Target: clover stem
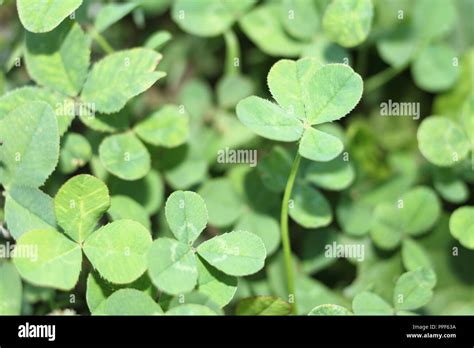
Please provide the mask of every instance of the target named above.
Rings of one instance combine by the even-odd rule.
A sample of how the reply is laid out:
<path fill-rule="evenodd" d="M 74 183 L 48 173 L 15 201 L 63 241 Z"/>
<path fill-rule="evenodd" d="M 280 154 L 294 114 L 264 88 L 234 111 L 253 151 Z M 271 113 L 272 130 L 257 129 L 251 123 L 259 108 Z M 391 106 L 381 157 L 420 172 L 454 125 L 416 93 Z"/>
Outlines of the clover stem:
<path fill-rule="evenodd" d="M 390 67 L 372 76 L 366 80 L 364 90 L 365 93 L 369 93 L 375 90 L 383 85 L 389 81 L 400 73 L 406 69 L 407 65 L 404 65 L 399 67 Z"/>
<path fill-rule="evenodd" d="M 226 46 L 226 57 L 225 74 L 230 76 L 240 73 L 240 49 L 238 40 L 235 34 L 232 30 L 229 30 L 224 33 L 224 37 Z"/>
<path fill-rule="evenodd" d="M 89 30 L 89 32 L 93 38 L 99 45 L 103 50 L 105 53 L 110 54 L 115 52 L 115 51 L 111 45 L 108 42 L 95 28 L 91 27 Z"/>
<path fill-rule="evenodd" d="M 295 291 L 295 286 L 293 262 L 292 258 L 290 236 L 289 238 L 288 221 L 288 211 L 291 195 L 295 180 L 301 160 L 301 155 L 297 152 L 296 156 L 292 165 L 291 171 L 287 182 L 282 202 L 281 217 L 281 236 L 283 248 L 285 266 L 287 278 L 287 285 L 289 296 L 293 296 L 292 313 L 297 314 L 297 305 Z"/>

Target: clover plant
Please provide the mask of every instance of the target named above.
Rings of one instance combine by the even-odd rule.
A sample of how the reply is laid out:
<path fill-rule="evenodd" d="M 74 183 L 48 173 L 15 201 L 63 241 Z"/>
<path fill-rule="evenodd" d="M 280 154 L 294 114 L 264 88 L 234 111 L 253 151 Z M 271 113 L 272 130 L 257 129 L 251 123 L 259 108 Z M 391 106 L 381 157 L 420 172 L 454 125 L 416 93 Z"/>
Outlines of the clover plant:
<path fill-rule="evenodd" d="M 474 73 L 473 1 L 469 0 L 107 0 L 0 0 L 0 315 L 241 315 L 474 315 L 473 291 L 474 233 L 473 183 L 474 127 L 472 77 Z"/>

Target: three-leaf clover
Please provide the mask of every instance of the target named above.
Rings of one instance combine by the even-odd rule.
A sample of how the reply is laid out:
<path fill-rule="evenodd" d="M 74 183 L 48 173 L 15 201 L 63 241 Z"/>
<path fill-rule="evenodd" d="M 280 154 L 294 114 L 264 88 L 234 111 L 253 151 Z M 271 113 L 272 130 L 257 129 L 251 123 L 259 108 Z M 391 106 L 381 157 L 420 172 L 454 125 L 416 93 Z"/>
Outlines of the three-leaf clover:
<path fill-rule="evenodd" d="M 28 281 L 34 284 L 66 290 L 72 289 L 77 283 L 82 266 L 82 250 L 102 277 L 115 284 L 125 284 L 130 283 L 139 278 L 146 270 L 146 255 L 152 242 L 150 232 L 141 224 L 132 220 L 118 220 L 94 230 L 101 216 L 106 212 L 110 205 L 110 201 L 107 186 L 98 179 L 90 175 L 77 175 L 66 182 L 57 193 L 54 200 L 54 209 L 57 223 L 65 232 L 60 232 L 52 227 L 31 230 L 21 235 L 17 241 L 17 249 L 35 248 L 34 252 L 25 255 L 15 254 L 13 261 L 21 276 Z"/>
<path fill-rule="evenodd" d="M 268 85 L 271 93 L 278 105 L 267 100 L 254 96 L 243 99 L 237 106 L 237 115 L 242 123 L 259 135 L 272 140 L 287 142 L 300 141 L 298 151 L 301 156 L 314 161 L 329 161 L 337 157 L 343 150 L 343 143 L 336 137 L 312 127 L 328 122 L 340 119 L 349 113 L 359 101 L 362 95 L 363 85 L 361 77 L 348 66 L 341 64 L 329 64 L 324 66 L 314 59 L 306 58 L 297 61 L 281 60 L 272 67 L 268 75 Z"/>
<path fill-rule="evenodd" d="M 405 193 L 396 202 L 384 202 L 376 206 L 371 228 L 371 237 L 376 246 L 386 250 L 392 250 L 402 244 L 402 257 L 405 268 L 409 270 L 413 270 L 419 267 L 430 267 L 431 263 L 424 249 L 411 237 L 417 237 L 431 230 L 441 214 L 441 205 L 439 199 L 431 189 L 423 186 L 419 186 Z"/>
<path fill-rule="evenodd" d="M 412 311 L 420 308 L 427 304 L 433 297 L 433 289 L 436 284 L 436 276 L 432 269 L 421 267 L 415 270 L 404 273 L 398 278 L 393 291 L 392 304 L 388 303 L 385 299 L 373 292 L 369 291 L 363 291 L 359 293 L 353 298 L 352 305 L 352 312 L 348 309 L 344 307 L 330 304 L 321 305 L 314 308 L 308 315 L 349 315 L 353 314 L 358 315 L 415 315 Z"/>
<path fill-rule="evenodd" d="M 193 245 L 207 225 L 208 215 L 206 206 L 203 199 L 196 193 L 189 191 L 176 191 L 169 196 L 165 207 L 166 219 L 175 238 L 158 238 L 153 242 L 148 255 L 148 272 L 154 285 L 166 293 L 175 295 L 190 292 L 198 285 L 199 291 L 207 295 L 222 307 L 230 301 L 236 290 L 236 276 L 243 276 L 255 273 L 263 267 L 266 255 L 266 251 L 263 242 L 257 235 L 244 231 L 234 231 L 217 236 L 202 243 L 195 248 Z M 217 290 L 228 288 L 224 297 Z M 211 281 L 214 285 L 210 286 Z"/>

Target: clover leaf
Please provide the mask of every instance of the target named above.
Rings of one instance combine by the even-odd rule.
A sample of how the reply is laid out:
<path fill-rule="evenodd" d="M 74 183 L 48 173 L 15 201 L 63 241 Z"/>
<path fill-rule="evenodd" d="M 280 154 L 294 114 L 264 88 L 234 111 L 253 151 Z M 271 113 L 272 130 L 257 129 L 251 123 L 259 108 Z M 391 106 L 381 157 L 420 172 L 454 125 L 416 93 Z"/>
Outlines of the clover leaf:
<path fill-rule="evenodd" d="M 266 254 L 265 247 L 262 240 L 255 234 L 243 231 L 233 231 L 217 236 L 202 243 L 196 249 L 191 246 L 207 224 L 207 209 L 203 200 L 198 194 L 188 191 L 175 191 L 168 199 L 166 203 L 166 217 L 169 225 L 174 235 L 178 240 L 163 237 L 155 240 L 148 254 L 148 273 L 155 286 L 167 293 L 175 295 L 190 292 L 198 285 L 210 299 L 222 306 L 229 302 L 235 291 L 235 278 L 228 276 L 241 276 L 255 273 L 263 267 Z M 224 288 L 228 294 L 223 296 L 214 289 Z M 198 255 L 204 260 L 199 260 Z"/>
<path fill-rule="evenodd" d="M 446 117 L 440 116 L 431 116 L 422 122 L 418 129 L 417 136 L 419 149 L 423 156 L 429 161 L 436 165 L 444 167 L 454 166 L 456 162 L 460 161 L 466 157 L 471 149 L 469 138 L 461 126 L 454 121 Z"/>
<path fill-rule="evenodd" d="M 106 212 L 110 205 L 110 200 L 107 186 L 101 181 L 93 176 L 89 175 L 78 175 L 67 181 L 60 189 L 56 195 L 54 200 L 55 214 L 58 223 L 72 239 L 81 244 L 93 231 L 102 215 Z"/>
<path fill-rule="evenodd" d="M 17 255 L 13 258 L 13 262 L 22 278 L 23 278 L 36 285 L 45 286 L 66 290 L 72 289 L 78 280 L 81 269 L 82 259 L 81 246 L 67 238 L 63 233 L 49 229 L 45 230 L 31 230 L 21 236 L 17 241 L 17 248 L 27 248 L 32 245 L 36 246 L 37 254 L 35 257 L 21 257 L 21 255 Z"/>
<path fill-rule="evenodd" d="M 291 308 L 289 304 L 280 298 L 272 296 L 258 296 L 242 299 L 237 305 L 236 314 L 241 316 L 248 315 L 262 315 L 266 316 L 277 315 L 287 315 L 291 312 Z"/>
<path fill-rule="evenodd" d="M 21 0 L 17 0 L 18 13 L 21 22 L 28 31 L 35 33 L 42 33 L 50 31 L 56 27 L 68 16 L 73 12 L 82 4 L 82 0 L 55 0 L 41 1 Z"/>
<path fill-rule="evenodd" d="M 0 119 L 0 138 L 3 143 L 0 153 L 0 183 L 7 187 L 14 185 L 33 187 L 41 187 L 54 170 L 58 162 L 59 154 L 59 139 L 58 124 L 53 110 L 47 103 L 34 101 L 21 105 Z"/>
<path fill-rule="evenodd" d="M 353 307 L 354 314 L 359 315 L 393 315 L 393 310 L 390 304 L 389 304 L 379 296 L 371 292 L 366 291 L 358 294 L 354 297 L 352 305 Z"/>
<path fill-rule="evenodd" d="M 86 103 L 90 103 L 97 111 L 108 114 L 121 110 L 130 99 L 140 94 L 149 88 L 159 79 L 167 74 L 154 70 L 161 59 L 161 55 L 150 49 L 142 48 L 135 48 L 113 53 L 94 64 L 84 84 L 80 98 Z"/>
<path fill-rule="evenodd" d="M 398 310 L 413 310 L 422 307 L 430 301 L 433 295 L 433 289 L 436 284 L 436 275 L 430 268 L 420 268 L 419 269 L 402 274 L 396 283 L 393 296 L 394 307 Z"/>
<path fill-rule="evenodd" d="M 26 44 L 25 60 L 28 71 L 31 77 L 39 84 L 44 86 L 71 96 L 76 96 L 81 89 L 87 75 L 90 59 L 90 39 L 87 37 L 78 24 L 71 21 L 65 21 L 51 32 L 40 34 L 27 33 L 25 38 Z"/>
<path fill-rule="evenodd" d="M 317 306 L 310 311 L 308 315 L 314 316 L 321 315 L 352 315 L 353 313 L 346 308 L 344 307 L 332 304 L 323 304 L 325 305 L 321 305 Z"/>
<path fill-rule="evenodd" d="M 9 262 L 4 262 L 0 264 L 0 315 L 19 315 L 21 311 L 22 301 L 22 286 L 21 279 L 17 271 L 13 265 Z"/>
<path fill-rule="evenodd" d="M 394 249 L 400 244 L 403 237 L 408 236 L 416 237 L 430 230 L 434 225 L 439 217 L 441 209 L 439 199 L 431 189 L 421 186 L 413 189 L 402 195 L 400 199 L 395 203 L 382 203 L 377 206 L 374 212 L 374 220 L 372 224 L 371 233 L 372 238 L 375 244 L 384 249 Z"/>
<path fill-rule="evenodd" d="M 432 269 L 428 268 L 420 267 L 415 270 L 404 273 L 398 278 L 393 291 L 393 304 L 388 303 L 385 299 L 373 292 L 369 291 L 363 291 L 354 296 L 352 303 L 353 313 L 357 315 L 415 315 L 411 310 L 415 310 L 420 308 L 427 304 L 433 297 L 433 289 L 436 284 L 436 276 Z M 348 315 L 352 314 L 348 309 L 332 304 L 324 304 L 313 309 L 308 315 Z"/>
<path fill-rule="evenodd" d="M 356 46 L 365 41 L 370 31 L 373 15 L 373 5 L 371 0 L 333 0 L 326 9 L 323 19 L 323 29 L 330 39 L 345 47 L 351 47 Z"/>
<path fill-rule="evenodd" d="M 93 231 L 102 214 L 109 208 L 110 204 L 107 187 L 98 179 L 89 175 L 79 175 L 72 178 L 61 187 L 54 200 L 56 218 L 58 225 L 64 229 L 64 234 L 52 228 L 42 229 L 37 226 L 33 229 L 22 234 L 17 241 L 17 248 L 26 248 L 35 244 L 37 251 L 36 256 L 14 255 L 13 261 L 21 276 L 29 282 L 42 286 L 46 286 L 66 290 L 72 289 L 78 280 L 82 264 L 82 250 L 101 276 L 114 284 L 128 284 L 139 278 L 146 270 L 146 257 L 152 241 L 149 231 L 141 224 L 132 220 L 118 220 L 101 227 Z"/>
<path fill-rule="evenodd" d="M 244 12 L 252 6 L 257 1 L 253 0 L 229 1 L 224 2 L 209 0 L 203 0 L 198 3 L 192 0 L 178 0 L 174 2 L 172 9 L 172 18 L 178 25 L 182 29 L 192 34 L 205 37 L 216 36 L 223 33 L 233 25 Z"/>
<path fill-rule="evenodd" d="M 113 316 L 120 315 L 159 315 L 163 314 L 163 310 L 161 308 L 151 297 L 136 289 L 121 289 L 115 292 L 98 306 L 92 314 L 95 315 L 109 315 Z"/>
<path fill-rule="evenodd" d="M 449 224 L 449 228 L 452 236 L 458 240 L 465 247 L 470 249 L 474 249 L 474 206 L 464 206 L 459 208 L 454 211 L 450 218 Z"/>
<path fill-rule="evenodd" d="M 15 239 L 17 239 L 27 232 L 34 229 L 56 229 L 56 220 L 54 212 L 54 203 L 52 198 L 37 188 L 18 186 L 14 186 L 6 193 L 5 210 L 5 218 L 10 232 Z"/>
<path fill-rule="evenodd" d="M 323 66 L 315 60 L 307 58 L 296 61 L 282 60 L 276 63 L 269 72 L 268 79 L 269 88 L 278 105 L 266 100 L 253 96 L 242 100 L 237 106 L 237 114 L 241 122 L 259 135 L 274 140 L 289 142 L 300 140 L 299 152 L 303 157 L 317 161 L 328 161 L 335 158 L 341 153 L 343 146 L 340 140 L 333 136 L 310 127 L 342 118 L 353 109 L 362 96 L 362 79 L 350 67 L 340 64 L 330 64 Z"/>

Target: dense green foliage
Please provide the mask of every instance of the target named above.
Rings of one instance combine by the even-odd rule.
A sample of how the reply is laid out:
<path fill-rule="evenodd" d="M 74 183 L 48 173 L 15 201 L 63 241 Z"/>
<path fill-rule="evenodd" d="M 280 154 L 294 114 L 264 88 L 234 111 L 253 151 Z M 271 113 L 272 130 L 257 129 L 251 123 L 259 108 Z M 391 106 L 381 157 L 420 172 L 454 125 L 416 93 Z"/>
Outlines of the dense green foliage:
<path fill-rule="evenodd" d="M 474 184 L 474 55 L 473 0 L 454 0 L 6 0 L 0 2 L 0 296 L 0 315 L 67 313 L 106 315 L 367 315 L 474 314 Z"/>

